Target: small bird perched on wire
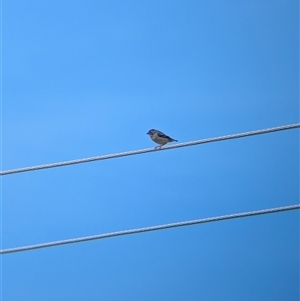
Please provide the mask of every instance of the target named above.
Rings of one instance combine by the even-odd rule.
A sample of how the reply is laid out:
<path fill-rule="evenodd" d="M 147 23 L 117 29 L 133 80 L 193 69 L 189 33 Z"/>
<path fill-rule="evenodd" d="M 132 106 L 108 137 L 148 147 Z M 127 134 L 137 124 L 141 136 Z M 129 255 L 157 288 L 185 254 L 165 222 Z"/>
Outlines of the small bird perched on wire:
<path fill-rule="evenodd" d="M 160 148 L 159 149 L 163 146 L 169 142 L 173 142 L 173 141 L 177 142 L 178 141 L 166 135 L 162 132 L 158 130 L 152 129 L 147 132 L 147 133 L 153 141 L 161 145 L 154 148 L 156 149 Z"/>

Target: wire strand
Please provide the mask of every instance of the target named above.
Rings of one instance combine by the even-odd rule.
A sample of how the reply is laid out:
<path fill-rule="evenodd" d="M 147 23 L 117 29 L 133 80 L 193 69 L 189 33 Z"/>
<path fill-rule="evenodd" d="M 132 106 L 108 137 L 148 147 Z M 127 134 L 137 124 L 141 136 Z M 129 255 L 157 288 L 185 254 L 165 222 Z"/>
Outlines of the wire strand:
<path fill-rule="evenodd" d="M 3 171 L 0 172 L 0 176 L 18 173 L 51 168 L 59 167 L 76 164 L 85 163 L 122 157 L 141 154 L 151 152 L 168 150 L 176 148 L 191 146 L 207 143 L 239 138 L 269 133 L 273 132 L 286 130 L 295 129 L 300 127 L 300 123 L 296 123 L 298 124 L 293 124 L 276 127 L 235 134 L 228 135 L 205 139 L 182 143 L 166 146 L 160 149 L 149 148 L 140 150 L 118 153 L 100 156 L 93 157 L 74 160 L 47 164 L 41 165 L 15 169 Z"/>
<path fill-rule="evenodd" d="M 38 244 L 6 249 L 1 250 L 0 254 L 6 254 L 20 252 L 28 251 L 37 249 L 46 248 L 69 244 L 101 239 L 140 233 L 167 229 L 185 226 L 189 226 L 199 224 L 228 220 L 237 218 L 241 218 L 274 213 L 293 210 L 300 209 L 300 204 L 274 208 L 272 208 L 248 212 L 226 215 L 208 218 L 178 222 L 160 225 L 147 227 L 121 231 L 102 234 L 70 239 Z"/>

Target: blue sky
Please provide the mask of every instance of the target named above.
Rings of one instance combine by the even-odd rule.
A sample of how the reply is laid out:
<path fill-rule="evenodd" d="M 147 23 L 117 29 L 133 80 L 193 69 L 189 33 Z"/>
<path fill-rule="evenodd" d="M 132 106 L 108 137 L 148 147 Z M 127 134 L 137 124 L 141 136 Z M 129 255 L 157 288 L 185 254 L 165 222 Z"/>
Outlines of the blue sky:
<path fill-rule="evenodd" d="M 299 5 L 297 0 L 211 1 L 65 1 L 30 1 L 2 0 L 2 170 L 141 149 L 155 146 L 146 134 L 149 129 L 156 128 L 182 142 L 272 127 L 299 122 Z M 135 228 L 295 204 L 299 203 L 299 129 L 270 134 L 78 165 L 11 175 L 2 177 L 1 203 L 2 249 Z M 299 301 L 299 211 L 287 212 L 95 241 L 12 254 L 2 255 L 2 301 L 68 300 L 226 300 L 284 300 Z"/>

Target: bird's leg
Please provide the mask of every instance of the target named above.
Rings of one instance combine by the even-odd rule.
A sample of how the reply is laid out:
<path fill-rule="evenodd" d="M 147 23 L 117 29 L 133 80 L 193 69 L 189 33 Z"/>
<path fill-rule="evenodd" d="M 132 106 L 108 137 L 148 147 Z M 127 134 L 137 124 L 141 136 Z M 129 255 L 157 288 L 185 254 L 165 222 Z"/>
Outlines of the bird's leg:
<path fill-rule="evenodd" d="M 166 144 L 166 143 L 164 143 L 159 146 L 155 148 L 160 149 Z"/>

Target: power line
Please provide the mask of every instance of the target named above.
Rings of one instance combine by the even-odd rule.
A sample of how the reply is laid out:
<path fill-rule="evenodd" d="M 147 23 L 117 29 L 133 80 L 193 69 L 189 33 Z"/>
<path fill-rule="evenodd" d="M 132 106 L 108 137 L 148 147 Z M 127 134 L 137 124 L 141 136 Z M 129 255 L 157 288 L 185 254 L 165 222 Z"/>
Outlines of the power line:
<path fill-rule="evenodd" d="M 281 207 L 267 209 L 255 211 L 226 215 L 208 218 L 186 221 L 160 225 L 141 228 L 108 233 L 96 235 L 64 240 L 32 245 L 1 250 L 0 254 L 7 254 L 11 253 L 28 251 L 38 249 L 52 247 L 69 244 L 101 239 L 140 233 L 161 230 L 179 227 L 207 223 L 212 222 L 216 222 L 238 218 L 241 218 L 259 215 L 268 214 L 299 209 L 300 209 L 300 205 L 299 204 L 293 205 Z"/>
<path fill-rule="evenodd" d="M 90 162 L 116 158 L 146 153 L 173 149 L 176 148 L 191 146 L 201 144 L 214 142 L 251 136 L 269 133 L 278 131 L 294 129 L 300 127 L 300 123 L 296 123 L 298 124 L 293 124 L 282 126 L 241 133 L 205 139 L 188 142 L 176 144 L 164 147 L 160 149 L 149 148 L 140 150 L 132 151 L 125 152 L 93 157 L 61 162 L 41 165 L 15 169 L 3 171 L 0 172 L 0 176 L 18 173 L 31 171 L 50 168 L 59 167 L 70 165 Z"/>

